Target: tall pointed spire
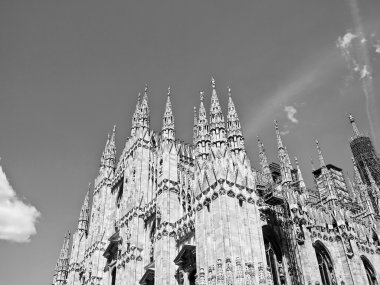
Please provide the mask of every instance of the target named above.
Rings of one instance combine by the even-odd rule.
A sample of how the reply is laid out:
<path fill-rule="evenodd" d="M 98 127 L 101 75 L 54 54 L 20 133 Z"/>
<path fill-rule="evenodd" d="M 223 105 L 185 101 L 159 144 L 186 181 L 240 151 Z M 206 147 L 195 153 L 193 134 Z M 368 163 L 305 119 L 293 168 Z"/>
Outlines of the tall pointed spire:
<path fill-rule="evenodd" d="M 278 122 L 277 120 L 274 120 L 275 126 L 275 128 L 277 140 L 278 149 L 282 149 L 284 148 L 280 133 L 279 129 Z"/>
<path fill-rule="evenodd" d="M 262 171 L 268 183 L 274 183 L 273 178 L 270 170 L 268 161 L 264 146 L 259 137 L 257 136 L 259 152 L 259 157 L 260 165 L 262 169 Z"/>
<path fill-rule="evenodd" d="M 84 202 L 81 209 L 79 218 L 78 227 L 78 231 L 82 231 L 86 233 L 87 235 L 88 231 L 89 222 L 90 212 L 89 197 L 91 185 L 91 183 L 89 183 L 88 190 L 85 197 Z"/>
<path fill-rule="evenodd" d="M 277 120 L 274 121 L 275 125 L 275 128 L 277 140 L 278 148 L 278 155 L 280 163 L 281 175 L 282 179 L 282 183 L 291 182 L 292 182 L 292 177 L 291 172 L 293 168 L 292 167 L 288 153 L 286 149 L 283 144 L 280 133 Z"/>
<path fill-rule="evenodd" d="M 57 285 L 61 285 L 66 284 L 67 274 L 68 276 L 69 262 L 69 257 L 70 237 L 70 232 L 68 232 L 68 235 L 65 235 L 64 241 L 61 249 L 56 268 L 56 272 L 55 283 Z"/>
<path fill-rule="evenodd" d="M 136 133 L 137 128 L 140 126 L 140 115 L 141 93 L 138 93 L 138 98 L 135 109 L 132 120 L 131 135 L 132 136 L 134 136 Z"/>
<path fill-rule="evenodd" d="M 108 143 L 105 148 L 104 154 L 105 162 L 105 166 L 112 169 L 115 168 L 116 162 L 116 148 L 115 141 L 116 129 L 116 125 L 114 125 L 113 128 L 112 134 L 109 140 L 108 139 Z"/>
<path fill-rule="evenodd" d="M 148 103 L 148 98 L 147 91 L 148 93 L 148 88 L 147 84 L 145 84 L 144 93 L 141 104 L 140 105 L 140 118 L 139 123 L 140 121 L 140 127 L 149 129 L 148 128 L 150 127 L 150 111 Z"/>
<path fill-rule="evenodd" d="M 244 143 L 244 138 L 242 132 L 240 123 L 234 103 L 232 99 L 231 90 L 229 86 L 228 89 L 228 93 L 229 99 L 228 104 L 227 125 L 227 133 L 228 143 L 232 151 L 237 152 L 243 150 L 245 150 Z"/>
<path fill-rule="evenodd" d="M 194 106 L 193 110 L 194 114 L 193 131 L 193 145 L 195 146 L 198 133 L 197 118 L 197 110 L 195 106 Z"/>
<path fill-rule="evenodd" d="M 203 102 L 204 92 L 200 90 L 200 103 L 198 121 L 197 126 L 198 124 L 198 130 L 196 142 L 198 155 L 199 156 L 203 157 L 201 158 L 205 158 L 208 156 L 209 152 L 209 145 L 210 141 L 209 134 L 209 128 L 206 111 Z"/>
<path fill-rule="evenodd" d="M 319 161 L 320 163 L 320 167 L 326 167 L 326 166 L 323 155 L 321 149 L 319 145 L 319 141 L 317 140 L 315 140 L 316 145 L 318 154 Z"/>
<path fill-rule="evenodd" d="M 297 176 L 299 184 L 299 188 L 301 192 L 305 192 L 306 190 L 306 185 L 304 181 L 303 177 L 299 164 L 297 157 L 294 158 L 295 160 L 297 172 Z"/>
<path fill-rule="evenodd" d="M 175 139 L 175 132 L 174 117 L 172 112 L 171 95 L 171 90 L 169 86 L 168 89 L 167 98 L 165 110 L 163 118 L 162 137 L 165 140 L 169 140 L 174 141 Z"/>
<path fill-rule="evenodd" d="M 353 129 L 354 138 L 361 136 L 361 133 L 360 133 L 355 121 L 355 119 L 352 114 L 348 114 L 348 117 Z"/>
<path fill-rule="evenodd" d="M 99 172 L 100 171 L 101 172 L 105 169 L 106 165 L 106 151 L 108 147 L 110 140 L 110 136 L 108 132 L 107 136 L 107 140 L 101 157 L 100 168 Z"/>
<path fill-rule="evenodd" d="M 219 145 L 224 143 L 226 142 L 226 138 L 225 123 L 224 118 L 221 107 L 220 108 L 219 100 L 217 95 L 215 81 L 213 77 L 211 81 L 212 89 L 211 101 L 210 112 L 210 123 L 209 128 L 211 140 L 211 144 L 219 146 Z"/>
<path fill-rule="evenodd" d="M 334 184 L 331 177 L 331 173 L 329 169 L 326 166 L 326 165 L 318 140 L 315 140 L 316 145 L 317 149 L 319 162 L 320 162 L 321 174 L 327 186 L 328 193 L 329 193 L 328 197 L 328 201 L 332 201 L 332 204 L 335 205 L 335 200 L 337 200 L 337 192 Z"/>

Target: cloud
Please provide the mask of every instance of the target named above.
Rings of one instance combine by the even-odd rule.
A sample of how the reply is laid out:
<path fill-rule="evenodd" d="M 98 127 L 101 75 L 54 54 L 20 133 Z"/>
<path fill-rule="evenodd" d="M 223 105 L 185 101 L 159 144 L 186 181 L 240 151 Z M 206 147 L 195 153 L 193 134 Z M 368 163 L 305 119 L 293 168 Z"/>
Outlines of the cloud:
<path fill-rule="evenodd" d="M 288 129 L 283 131 L 282 131 L 279 133 L 283 136 L 284 136 L 290 133 L 290 130 Z"/>
<path fill-rule="evenodd" d="M 284 112 L 286 113 L 289 120 L 293 123 L 297 124 L 299 122 L 298 119 L 295 118 L 295 115 L 297 112 L 296 108 L 292 106 L 285 106 L 284 108 Z"/>
<path fill-rule="evenodd" d="M 17 242 L 28 242 L 31 236 L 36 233 L 35 225 L 40 214 L 36 208 L 23 202 L 17 197 L 15 192 L 10 184 L 2 167 L 0 165 L 0 239 Z"/>
<path fill-rule="evenodd" d="M 351 14 L 354 21 L 355 35 L 348 31 L 343 37 L 339 37 L 336 44 L 343 56 L 346 60 L 351 73 L 348 77 L 352 77 L 352 74 L 357 74 L 358 78 L 361 82 L 364 95 L 367 116 L 371 132 L 375 145 L 377 145 L 377 139 L 380 134 L 374 126 L 378 123 L 377 114 L 377 109 L 374 107 L 376 94 L 375 95 L 372 79 L 372 68 L 370 58 L 370 48 L 374 47 L 377 53 L 377 45 L 372 42 L 376 40 L 374 32 L 367 40 L 359 8 L 358 0 L 349 0 L 348 2 Z M 360 44 L 355 44 L 355 39 L 357 39 Z"/>
<path fill-rule="evenodd" d="M 350 32 L 347 32 L 343 37 L 339 37 L 337 41 L 337 47 L 343 49 L 348 49 L 350 47 L 353 40 L 359 36 Z"/>
<path fill-rule="evenodd" d="M 268 95 L 268 99 L 263 104 L 259 111 L 252 114 L 249 120 L 248 127 L 245 132 L 246 139 L 249 139 L 256 135 L 261 128 L 266 122 L 270 122 L 276 112 L 282 109 L 287 102 L 296 97 L 307 96 L 313 91 L 328 80 L 330 80 L 330 74 L 343 63 L 342 59 L 337 55 L 338 51 L 331 49 L 329 49 L 320 56 L 311 61 L 308 65 L 300 67 L 289 77 L 287 81 L 282 84 L 275 90 L 274 94 Z"/>

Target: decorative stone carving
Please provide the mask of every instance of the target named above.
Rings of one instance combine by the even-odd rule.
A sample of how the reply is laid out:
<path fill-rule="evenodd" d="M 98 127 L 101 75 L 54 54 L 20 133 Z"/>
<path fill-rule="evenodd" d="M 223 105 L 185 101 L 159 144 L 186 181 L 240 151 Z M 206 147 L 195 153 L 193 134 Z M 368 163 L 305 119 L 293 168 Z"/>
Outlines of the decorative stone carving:
<path fill-rule="evenodd" d="M 263 262 L 259 262 L 258 265 L 258 272 L 259 280 L 259 284 L 265 284 L 266 282 L 264 270 L 264 267 Z"/>
<path fill-rule="evenodd" d="M 224 274 L 223 270 L 222 261 L 221 259 L 217 259 L 216 279 L 218 285 L 224 285 Z"/>
<path fill-rule="evenodd" d="M 227 257 L 226 260 L 226 284 L 229 285 L 234 285 L 234 281 L 233 268 L 231 261 L 231 258 Z"/>
<path fill-rule="evenodd" d="M 206 285 L 206 281 L 204 268 L 200 268 L 199 277 L 197 278 L 198 280 L 198 285 Z"/>
<path fill-rule="evenodd" d="M 351 258 L 354 255 L 350 240 L 347 238 L 343 238 L 343 242 L 345 247 L 347 256 Z"/>
<path fill-rule="evenodd" d="M 297 224 L 296 225 L 296 238 L 298 243 L 300 244 L 304 244 L 305 240 L 305 236 L 301 225 Z"/>
<path fill-rule="evenodd" d="M 240 257 L 237 257 L 236 260 L 236 285 L 244 285 L 244 274 L 242 266 Z"/>

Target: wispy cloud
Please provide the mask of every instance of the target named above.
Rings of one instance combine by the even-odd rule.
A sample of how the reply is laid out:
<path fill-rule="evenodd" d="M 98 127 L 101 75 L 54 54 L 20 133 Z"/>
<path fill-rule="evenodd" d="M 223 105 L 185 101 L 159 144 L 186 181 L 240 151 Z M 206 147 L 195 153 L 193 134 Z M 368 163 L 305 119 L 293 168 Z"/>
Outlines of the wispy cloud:
<path fill-rule="evenodd" d="M 374 91 L 372 73 L 372 67 L 369 52 L 370 48 L 374 48 L 376 52 L 380 51 L 379 40 L 376 39 L 374 34 L 367 38 L 365 33 L 363 24 L 360 13 L 359 5 L 357 0 L 348 0 L 349 7 L 354 21 L 355 29 L 355 33 L 348 31 L 343 37 L 339 37 L 336 44 L 341 51 L 348 64 L 349 69 L 351 73 L 349 77 L 353 77 L 356 73 L 362 84 L 362 88 L 366 105 L 366 110 L 371 132 L 376 145 L 379 134 L 374 126 L 377 124 L 377 110 L 374 108 L 376 95 Z"/>
<path fill-rule="evenodd" d="M 17 197 L 15 192 L 10 184 L 2 167 L 0 165 L 0 239 L 17 242 L 28 242 L 31 236 L 36 233 L 35 225 L 40 214 L 36 208 L 23 202 Z"/>
<path fill-rule="evenodd" d="M 285 106 L 284 108 L 284 112 L 285 112 L 289 120 L 293 123 L 297 124 L 299 122 L 297 118 L 295 118 L 295 114 L 298 112 L 296 108 L 292 106 Z"/>
<path fill-rule="evenodd" d="M 290 130 L 288 129 L 285 130 L 280 132 L 280 134 L 284 136 L 290 133 Z"/>
<path fill-rule="evenodd" d="M 297 72 L 293 73 L 289 80 L 279 87 L 267 100 L 260 109 L 259 112 L 253 114 L 249 121 L 249 126 L 245 134 L 247 139 L 248 139 L 256 135 L 262 126 L 267 122 L 271 121 L 276 112 L 280 111 L 283 107 L 286 104 L 292 99 L 310 94 L 313 90 L 329 79 L 331 72 L 335 70 L 336 67 L 340 65 L 343 61 L 336 56 L 336 51 L 330 49 L 322 56 L 316 59 L 306 66 L 298 68 Z"/>

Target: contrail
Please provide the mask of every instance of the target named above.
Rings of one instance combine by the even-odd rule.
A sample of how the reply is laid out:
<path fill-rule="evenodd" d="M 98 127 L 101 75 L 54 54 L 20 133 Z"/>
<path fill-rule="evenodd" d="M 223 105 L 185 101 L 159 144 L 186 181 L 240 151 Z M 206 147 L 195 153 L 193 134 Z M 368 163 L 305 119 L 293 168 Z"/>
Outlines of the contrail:
<path fill-rule="evenodd" d="M 257 135 L 263 124 L 269 121 L 272 121 L 275 115 L 273 115 L 289 101 L 297 97 L 305 96 L 324 82 L 341 62 L 340 58 L 337 54 L 336 50 L 330 49 L 322 55 L 303 68 L 298 72 L 288 79 L 289 81 L 279 87 L 265 102 L 258 112 L 255 112 L 249 119 L 248 127 L 245 132 L 245 137 L 249 139 Z"/>
<path fill-rule="evenodd" d="M 351 61 L 350 64 L 354 72 L 359 74 L 362 85 L 363 92 L 365 96 L 366 111 L 372 136 L 374 140 L 375 145 L 377 145 L 377 135 L 374 126 L 377 119 L 376 111 L 374 107 L 375 105 L 375 95 L 372 78 L 372 67 L 369 54 L 366 37 L 364 32 L 363 25 L 357 0 L 348 0 L 351 14 L 353 18 L 355 29 L 355 35 L 347 33 L 352 35 L 347 43 L 343 41 L 345 37 L 338 39 L 337 45 L 342 51 L 346 59 Z M 350 49 L 351 46 L 357 47 L 356 50 L 357 58 L 354 57 L 354 53 Z M 351 43 L 356 38 L 359 42 L 355 45 L 351 45 Z"/>

